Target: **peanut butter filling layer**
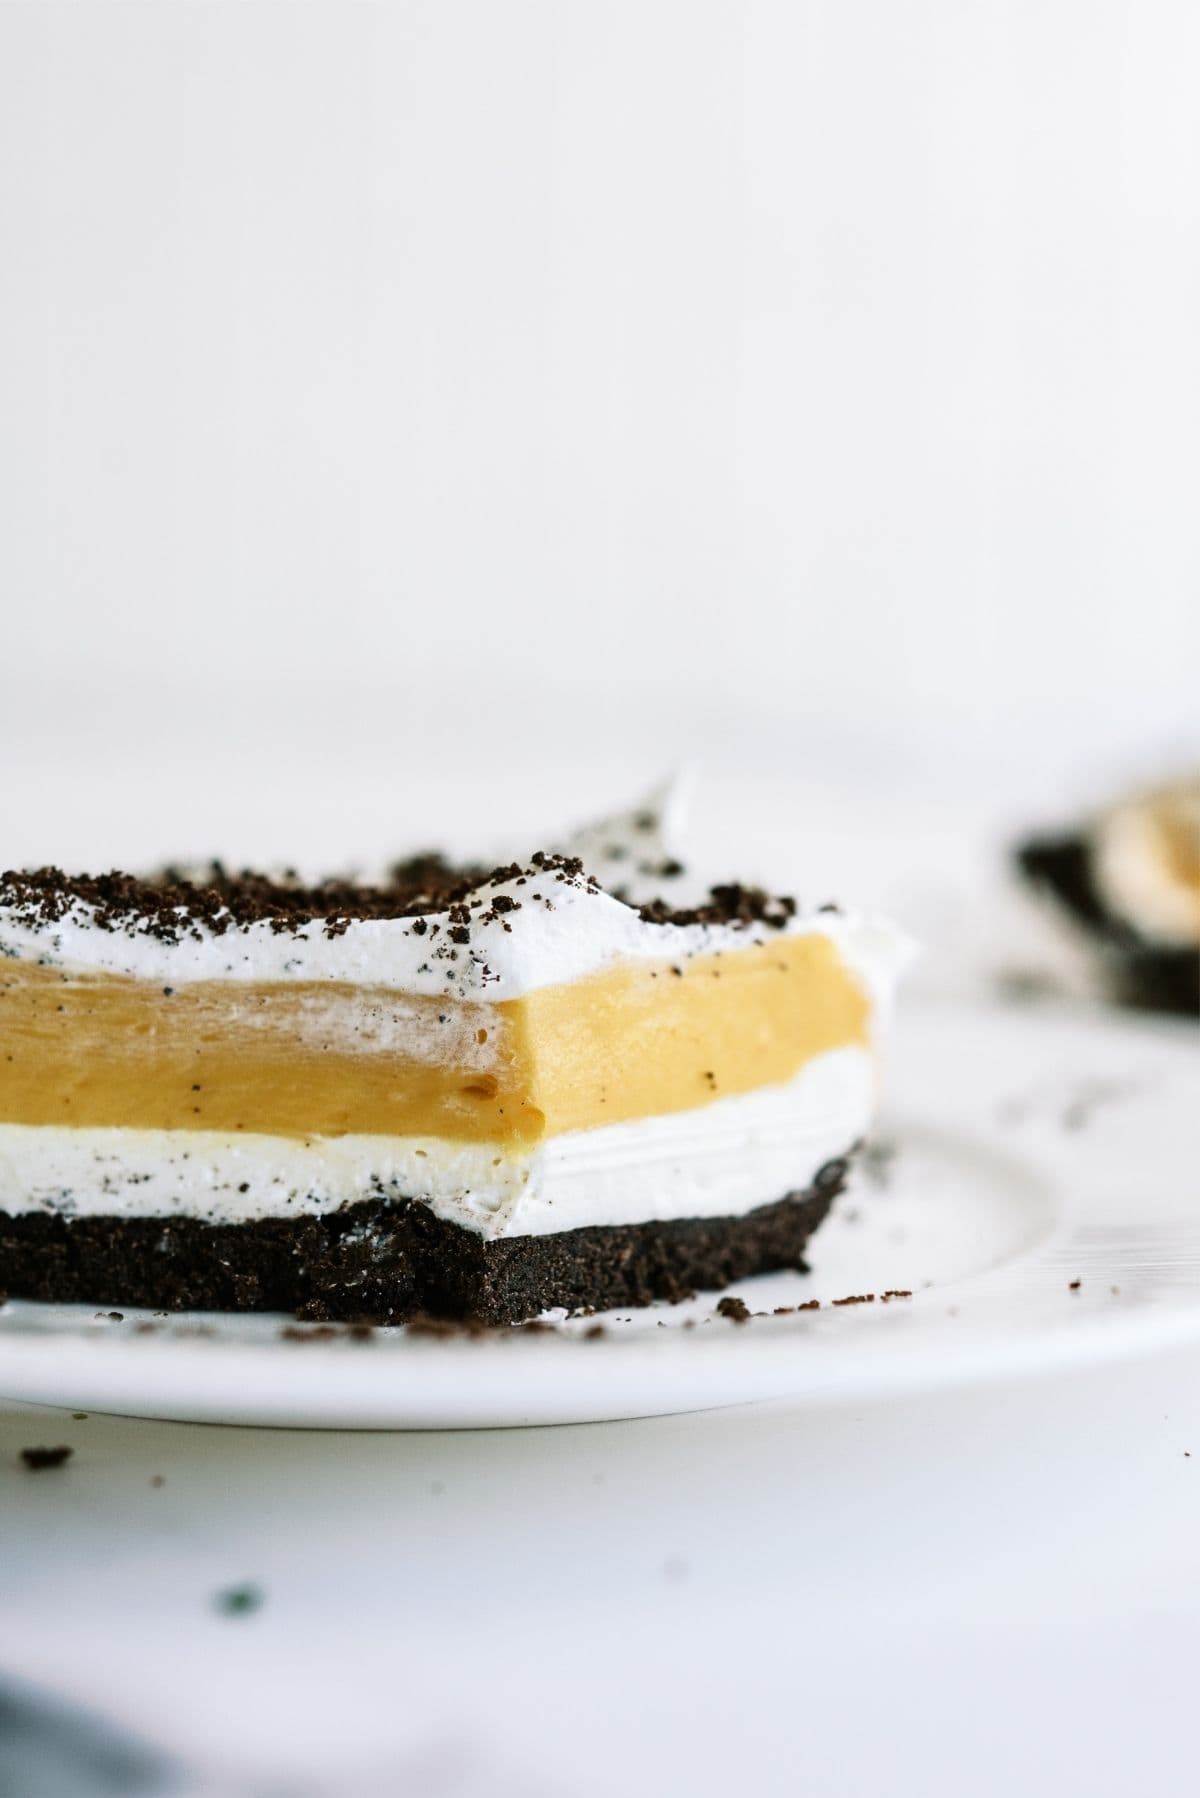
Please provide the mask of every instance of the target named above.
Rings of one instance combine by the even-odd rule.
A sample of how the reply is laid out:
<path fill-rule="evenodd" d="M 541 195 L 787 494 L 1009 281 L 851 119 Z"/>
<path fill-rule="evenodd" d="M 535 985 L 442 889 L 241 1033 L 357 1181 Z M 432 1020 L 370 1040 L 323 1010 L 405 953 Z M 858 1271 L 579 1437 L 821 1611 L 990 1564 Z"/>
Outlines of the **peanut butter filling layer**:
<path fill-rule="evenodd" d="M 254 1132 L 302 1138 L 353 1133 L 489 1141 L 519 1149 L 552 1134 L 691 1109 L 794 1076 L 807 1061 L 824 1051 L 868 1042 L 869 1002 L 831 939 L 813 932 L 680 963 L 634 963 L 498 1004 L 465 1003 L 335 983 L 198 982 L 172 987 L 9 961 L 0 972 L 0 1122 L 41 1125 Z"/>

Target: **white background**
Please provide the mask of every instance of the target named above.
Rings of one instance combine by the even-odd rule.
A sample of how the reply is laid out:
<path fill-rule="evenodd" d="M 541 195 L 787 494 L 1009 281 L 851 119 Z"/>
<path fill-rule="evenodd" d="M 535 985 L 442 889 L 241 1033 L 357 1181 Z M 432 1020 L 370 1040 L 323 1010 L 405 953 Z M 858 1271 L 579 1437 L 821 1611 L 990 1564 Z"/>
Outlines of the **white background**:
<path fill-rule="evenodd" d="M 902 766 L 925 788 L 951 760 L 1027 809 L 1167 765 L 1192 745 L 1200 636 L 1200 12 L 1183 1 L 767 3 L 134 4 L 12 4 L 0 11 L 0 585 L 5 611 L 3 746 L 36 775 L 6 801 L 12 855 L 95 856 L 234 847 L 371 849 L 464 816 L 463 770 L 489 789 L 480 813 L 551 819 L 576 789 L 584 809 L 679 750 L 855 780 Z"/>

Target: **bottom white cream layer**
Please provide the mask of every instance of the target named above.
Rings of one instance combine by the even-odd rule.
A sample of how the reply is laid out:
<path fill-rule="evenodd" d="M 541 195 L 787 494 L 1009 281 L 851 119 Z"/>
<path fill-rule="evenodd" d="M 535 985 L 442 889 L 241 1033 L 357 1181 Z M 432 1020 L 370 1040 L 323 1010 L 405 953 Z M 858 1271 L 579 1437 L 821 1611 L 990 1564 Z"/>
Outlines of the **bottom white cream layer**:
<path fill-rule="evenodd" d="M 68 1215 L 186 1217 L 222 1224 L 329 1211 L 358 1200 L 381 1196 L 413 1198 L 428 1204 L 438 1216 L 489 1238 L 549 1234 L 588 1225 L 620 1225 L 687 1217 L 738 1215 L 806 1186 L 823 1163 L 846 1152 L 866 1131 L 875 1107 L 876 1077 L 873 1057 L 863 1049 L 844 1048 L 816 1057 L 791 1081 L 680 1113 L 560 1135 L 521 1157 L 504 1154 L 496 1145 L 366 1135 L 300 1140 L 264 1135 L 0 1125 L 0 1210 L 12 1213 L 45 1210 Z"/>

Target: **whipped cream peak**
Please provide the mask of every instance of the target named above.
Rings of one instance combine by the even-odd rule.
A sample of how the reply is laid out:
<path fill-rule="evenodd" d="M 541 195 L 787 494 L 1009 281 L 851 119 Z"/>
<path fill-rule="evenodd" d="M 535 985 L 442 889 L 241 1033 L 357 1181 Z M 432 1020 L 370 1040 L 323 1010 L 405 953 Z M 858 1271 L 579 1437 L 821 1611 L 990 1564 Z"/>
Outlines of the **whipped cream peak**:
<path fill-rule="evenodd" d="M 690 906 L 706 898 L 705 888 L 699 886 L 682 859 L 686 836 L 686 822 L 695 782 L 691 769 L 677 773 L 653 789 L 636 805 L 570 832 L 560 845 L 562 853 L 580 858 L 589 874 L 609 892 L 637 907 L 658 899 Z"/>

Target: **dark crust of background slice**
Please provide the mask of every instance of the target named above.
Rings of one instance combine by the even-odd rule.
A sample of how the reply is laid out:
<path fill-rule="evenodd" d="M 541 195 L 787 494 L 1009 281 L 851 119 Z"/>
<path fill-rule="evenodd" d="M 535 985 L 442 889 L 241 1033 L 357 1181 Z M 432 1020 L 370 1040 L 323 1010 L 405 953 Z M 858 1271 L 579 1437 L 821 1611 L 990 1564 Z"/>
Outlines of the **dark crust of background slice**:
<path fill-rule="evenodd" d="M 232 1226 L 187 1219 L 96 1217 L 70 1219 L 41 1212 L 0 1216 L 0 1279 L 13 1297 L 171 1310 L 287 1311 L 315 1320 L 370 1319 L 396 1324 L 418 1315 L 501 1324 L 522 1322 L 551 1307 L 603 1310 L 685 1298 L 698 1289 L 717 1289 L 760 1272 L 805 1267 L 804 1248 L 846 1180 L 848 1161 L 827 1162 L 810 1187 L 736 1218 L 692 1219 L 590 1228 L 490 1242 L 440 1219 L 418 1201 L 367 1199 L 320 1217 L 260 1219 Z"/>
<path fill-rule="evenodd" d="M 1195 1017 L 1200 1010 L 1200 955 L 1190 949 L 1165 949 L 1148 942 L 1106 906 L 1096 881 L 1091 847 L 1086 837 L 1076 835 L 1027 841 L 1016 850 L 1016 863 L 1027 880 L 1053 897 L 1092 936 L 1103 953 L 1103 967 L 1114 998 L 1122 1004 L 1143 1009 L 1172 1011 Z"/>

